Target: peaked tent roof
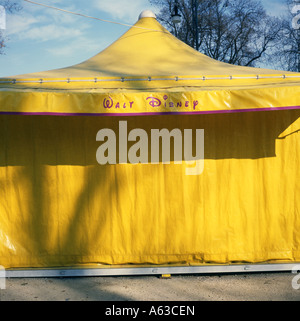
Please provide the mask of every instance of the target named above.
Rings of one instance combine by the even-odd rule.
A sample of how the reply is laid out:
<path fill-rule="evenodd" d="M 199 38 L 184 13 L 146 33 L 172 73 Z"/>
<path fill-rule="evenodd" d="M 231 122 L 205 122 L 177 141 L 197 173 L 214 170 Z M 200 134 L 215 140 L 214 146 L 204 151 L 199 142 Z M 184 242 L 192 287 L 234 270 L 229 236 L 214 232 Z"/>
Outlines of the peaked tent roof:
<path fill-rule="evenodd" d="M 81 63 L 65 68 L 10 77 L 0 79 L 0 112 L 19 113 L 80 114 L 130 114 L 174 112 L 183 112 L 182 103 L 188 101 L 187 106 L 184 112 L 203 113 L 208 112 L 223 112 L 278 108 L 300 108 L 299 94 L 300 74 L 291 72 L 232 65 L 212 59 L 195 50 L 179 40 L 171 34 L 151 15 L 140 15 L 145 17 L 141 17 L 126 33 L 104 50 L 93 57 Z M 98 94 L 96 101 L 87 101 L 85 94 Z M 67 100 L 66 91 L 73 94 Z M 120 104 L 127 107 L 119 109 Z M 15 91 L 14 97 L 10 94 Z M 31 99 L 29 103 L 29 92 Z"/>
<path fill-rule="evenodd" d="M 159 76 L 218 75 L 269 74 L 278 72 L 265 69 L 253 68 L 232 65 L 215 60 L 195 50 L 176 38 L 169 32 L 154 18 L 140 18 L 134 26 L 116 41 L 107 48 L 93 57 L 79 64 L 65 68 L 17 76 L 16 78 L 54 78 L 103 77 Z"/>

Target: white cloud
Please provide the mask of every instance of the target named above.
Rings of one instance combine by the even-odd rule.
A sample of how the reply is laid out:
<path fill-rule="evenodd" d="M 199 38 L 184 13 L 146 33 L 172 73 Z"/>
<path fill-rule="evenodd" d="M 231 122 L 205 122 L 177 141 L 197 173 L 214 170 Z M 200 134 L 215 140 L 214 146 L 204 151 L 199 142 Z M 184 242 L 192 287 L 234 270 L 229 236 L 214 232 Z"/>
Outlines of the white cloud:
<path fill-rule="evenodd" d="M 24 32 L 20 32 L 20 37 L 24 39 L 28 39 L 38 41 L 60 40 L 68 39 L 73 37 L 77 37 L 81 35 L 82 33 L 79 29 L 75 29 L 66 27 L 60 25 L 56 25 L 52 24 L 53 25 L 47 25 L 39 27 L 31 28 Z"/>
<path fill-rule="evenodd" d="M 100 51 L 101 51 L 101 44 L 100 44 L 93 39 L 89 39 L 82 37 L 80 37 L 74 41 L 69 42 L 62 46 L 55 46 L 54 48 L 50 48 L 47 50 L 51 55 L 59 57 L 68 57 L 72 56 L 76 53 L 77 54 L 80 52 L 82 55 L 82 60 L 85 60 L 96 54 Z M 78 61 L 78 63 L 80 62 L 82 61 Z"/>
<path fill-rule="evenodd" d="M 23 31 L 29 29 L 33 25 L 39 22 L 40 17 L 36 17 L 31 15 L 25 14 L 26 15 L 12 14 L 7 16 L 7 23 L 6 34 L 9 35 L 13 35 L 18 34 Z"/>
<path fill-rule="evenodd" d="M 90 26 L 78 17 L 54 11 L 53 15 L 45 15 L 39 12 L 21 12 L 9 15 L 7 21 L 6 35 L 7 35 L 12 39 L 16 41 L 31 40 L 42 42 L 52 40 L 62 40 L 69 38 L 81 36 L 85 30 Z"/>
<path fill-rule="evenodd" d="M 288 11 L 288 7 L 285 1 L 279 0 L 263 0 L 262 2 L 268 14 L 274 16 L 280 16 L 286 14 Z"/>
<path fill-rule="evenodd" d="M 111 1 L 103 0 L 93 0 L 93 4 L 95 8 L 111 15 L 112 18 L 117 20 L 120 22 L 126 22 L 135 23 L 138 19 L 139 14 L 144 10 L 151 8 L 148 0 L 115 0 Z"/>

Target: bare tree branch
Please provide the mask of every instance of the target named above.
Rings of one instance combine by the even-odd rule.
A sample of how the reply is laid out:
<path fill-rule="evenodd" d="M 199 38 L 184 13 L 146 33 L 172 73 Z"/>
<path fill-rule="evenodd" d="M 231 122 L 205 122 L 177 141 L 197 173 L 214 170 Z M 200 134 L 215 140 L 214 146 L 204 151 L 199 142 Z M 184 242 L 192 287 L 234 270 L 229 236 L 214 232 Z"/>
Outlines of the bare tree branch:
<path fill-rule="evenodd" d="M 198 10 L 198 35 L 199 45 L 197 49 L 196 45 L 192 14 L 193 0 L 178 0 L 182 21 L 180 25 L 176 28 L 178 38 L 194 48 L 215 59 L 233 64 L 253 66 L 259 62 L 262 58 L 267 56 L 269 51 L 278 43 L 279 36 L 282 30 L 282 22 L 278 19 L 268 16 L 259 0 L 198 0 L 197 4 Z M 171 22 L 171 15 L 174 5 L 174 0 L 150 0 L 151 3 L 158 6 L 161 10 L 158 16 L 158 20 L 165 24 L 170 31 L 174 33 L 174 26 Z"/>
<path fill-rule="evenodd" d="M 7 14 L 8 13 L 12 13 L 21 10 L 21 6 L 16 2 L 9 0 L 0 0 L 0 5 L 3 6 Z M 3 54 L 4 54 L 4 50 L 6 46 L 6 41 L 7 43 L 8 39 L 5 35 L 5 32 L 1 30 L 0 31 L 0 55 Z"/>

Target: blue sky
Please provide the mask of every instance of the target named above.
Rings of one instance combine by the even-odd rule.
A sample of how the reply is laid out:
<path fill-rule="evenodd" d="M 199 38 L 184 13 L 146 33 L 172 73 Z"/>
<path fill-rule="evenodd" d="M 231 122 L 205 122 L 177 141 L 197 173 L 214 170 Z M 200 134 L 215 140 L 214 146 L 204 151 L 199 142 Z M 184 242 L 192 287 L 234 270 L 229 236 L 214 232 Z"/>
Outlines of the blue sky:
<path fill-rule="evenodd" d="M 65 13 L 28 3 L 22 0 L 16 0 L 22 5 L 23 9 L 13 14 L 8 14 L 6 18 L 6 29 L 2 30 L 9 39 L 4 55 L 0 55 L 0 77 L 10 76 L 32 72 L 47 70 L 69 66 L 84 61 L 104 49 L 127 31 L 129 27 L 97 21 Z M 156 8 L 150 5 L 148 0 L 35 0 L 38 2 L 71 11 L 85 14 L 91 16 L 132 25 L 136 22 L 141 11 L 145 9 L 150 9 L 156 13 Z M 285 0 L 262 0 L 268 13 L 272 15 L 281 15 L 286 9 Z"/>

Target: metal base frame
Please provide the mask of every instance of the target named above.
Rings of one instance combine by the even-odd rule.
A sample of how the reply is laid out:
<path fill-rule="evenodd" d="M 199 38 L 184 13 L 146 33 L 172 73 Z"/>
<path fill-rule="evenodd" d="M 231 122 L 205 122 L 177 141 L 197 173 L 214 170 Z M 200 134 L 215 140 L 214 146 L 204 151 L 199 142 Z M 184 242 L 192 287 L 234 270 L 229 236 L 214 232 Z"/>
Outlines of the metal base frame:
<path fill-rule="evenodd" d="M 282 271 L 290 272 L 294 270 L 298 267 L 300 271 L 300 263 L 294 263 L 255 264 L 213 265 L 189 266 L 129 266 L 85 268 L 66 268 L 44 269 L 16 269 L 6 270 L 6 277 L 13 278 L 19 278 L 60 277 L 84 277 L 107 276 L 122 276 L 155 275 L 195 274 L 234 273 L 257 272 L 284 272 Z"/>

